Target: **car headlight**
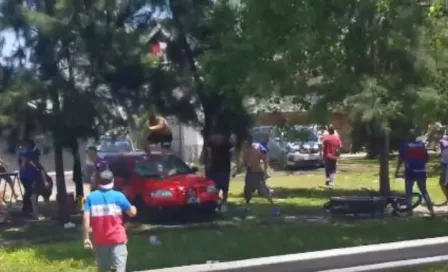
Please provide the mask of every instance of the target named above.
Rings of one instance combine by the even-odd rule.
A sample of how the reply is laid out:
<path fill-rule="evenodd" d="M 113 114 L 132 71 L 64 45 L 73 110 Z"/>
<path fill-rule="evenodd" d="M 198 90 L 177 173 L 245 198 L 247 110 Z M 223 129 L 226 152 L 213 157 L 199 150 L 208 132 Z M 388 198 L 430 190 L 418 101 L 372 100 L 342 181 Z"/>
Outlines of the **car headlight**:
<path fill-rule="evenodd" d="M 151 193 L 151 197 L 171 197 L 173 196 L 173 192 L 169 190 L 157 190 L 152 192 Z"/>
<path fill-rule="evenodd" d="M 217 189 L 215 185 L 209 185 L 207 188 L 207 192 L 210 193 L 216 193 L 217 191 Z"/>

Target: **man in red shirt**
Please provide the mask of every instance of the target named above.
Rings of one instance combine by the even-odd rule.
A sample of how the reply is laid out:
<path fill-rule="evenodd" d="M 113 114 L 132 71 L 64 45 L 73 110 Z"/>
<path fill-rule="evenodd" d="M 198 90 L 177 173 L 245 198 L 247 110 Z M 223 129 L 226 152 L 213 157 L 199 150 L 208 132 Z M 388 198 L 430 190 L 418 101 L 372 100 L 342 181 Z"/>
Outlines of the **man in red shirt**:
<path fill-rule="evenodd" d="M 323 155 L 325 166 L 326 182 L 326 186 L 333 187 L 335 178 L 337 161 L 339 157 L 339 150 L 342 146 L 342 143 L 338 135 L 336 135 L 333 126 L 328 127 L 328 134 L 323 137 Z"/>

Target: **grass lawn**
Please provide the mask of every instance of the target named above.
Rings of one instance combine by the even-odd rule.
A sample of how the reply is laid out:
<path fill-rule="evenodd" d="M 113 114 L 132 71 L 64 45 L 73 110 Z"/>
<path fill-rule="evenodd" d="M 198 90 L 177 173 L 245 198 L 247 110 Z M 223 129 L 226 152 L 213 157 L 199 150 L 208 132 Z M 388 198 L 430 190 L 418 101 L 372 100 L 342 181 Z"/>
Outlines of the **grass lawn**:
<path fill-rule="evenodd" d="M 402 271 L 404 272 L 444 272 L 448 271 L 448 265 L 436 265 L 434 266 L 424 267 L 412 269 L 408 269 Z"/>
<path fill-rule="evenodd" d="M 270 207 L 261 199 L 254 199 L 253 212 L 258 219 L 232 219 L 237 214 L 242 192 L 242 181 L 240 177 L 231 183 L 231 206 L 230 214 L 220 221 L 232 221 L 234 226 L 182 229 L 152 230 L 131 234 L 129 244 L 129 267 L 130 271 L 190 264 L 204 263 L 208 260 L 224 261 L 301 252 L 385 242 L 442 236 L 446 235 L 447 218 L 440 217 L 430 221 L 418 217 L 410 219 L 398 218 L 359 220 L 341 220 L 330 222 L 299 220 L 288 223 L 278 220 L 259 220 L 268 216 Z M 34 240 L 31 245 L 22 242 L 3 247 L 0 251 L 1 271 L 48 271 L 71 271 L 93 269 L 93 260 L 92 253 L 82 248 L 81 240 L 69 240 L 62 242 L 52 242 L 51 239 L 57 240 L 58 233 L 66 231 L 57 226 L 37 226 L 24 230 L 4 230 L 0 236 L 5 240 L 12 240 L 27 233 L 41 237 L 50 237 L 47 241 L 38 243 Z M 268 182 L 274 189 L 278 197 L 277 201 L 284 215 L 298 215 L 304 217 L 311 214 L 325 217 L 320 206 L 328 199 L 329 193 L 319 188 L 323 182 L 323 175 L 320 171 L 291 175 L 274 175 Z M 362 187 L 377 189 L 377 167 L 373 162 L 356 160 L 342 162 L 340 166 L 340 172 L 336 182 L 335 194 L 350 194 Z M 437 186 L 437 181 L 434 176 L 429 182 L 429 188 L 435 202 L 442 202 L 442 195 Z M 151 234 L 157 234 L 162 242 L 158 247 L 150 245 L 147 238 Z M 402 181 L 392 181 L 393 190 L 403 190 Z M 445 271 L 445 270 L 427 270 L 429 271 Z"/>

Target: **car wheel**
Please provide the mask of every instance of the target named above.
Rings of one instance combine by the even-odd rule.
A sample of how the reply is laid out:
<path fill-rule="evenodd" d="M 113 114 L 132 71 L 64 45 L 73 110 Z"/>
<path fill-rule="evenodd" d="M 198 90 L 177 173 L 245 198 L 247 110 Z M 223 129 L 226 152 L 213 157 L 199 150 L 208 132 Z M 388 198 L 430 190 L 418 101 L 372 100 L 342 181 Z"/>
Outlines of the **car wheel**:
<path fill-rule="evenodd" d="M 217 214 L 217 208 L 220 206 L 209 206 L 211 207 L 206 207 L 201 210 L 201 216 L 205 219 L 214 219 Z"/>

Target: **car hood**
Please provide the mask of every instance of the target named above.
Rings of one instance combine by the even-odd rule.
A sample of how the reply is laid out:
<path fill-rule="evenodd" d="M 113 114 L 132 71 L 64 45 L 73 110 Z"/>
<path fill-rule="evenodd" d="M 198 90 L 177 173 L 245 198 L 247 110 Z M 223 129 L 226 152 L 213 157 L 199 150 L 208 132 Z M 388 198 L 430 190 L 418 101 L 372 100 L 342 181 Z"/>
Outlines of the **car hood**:
<path fill-rule="evenodd" d="M 288 142 L 287 141 L 286 146 L 289 150 L 294 151 L 298 150 L 302 148 L 307 149 L 314 149 L 318 148 L 318 144 L 320 144 L 316 141 L 296 141 L 292 142 Z"/>
<path fill-rule="evenodd" d="M 212 182 L 205 177 L 197 174 L 181 174 L 183 175 L 179 175 L 169 176 L 162 179 L 158 182 L 155 183 L 161 186 L 159 187 L 168 188 L 175 188 L 184 187 L 186 188 L 201 187 L 209 185 Z"/>

